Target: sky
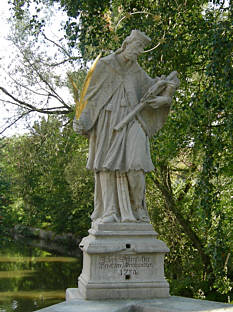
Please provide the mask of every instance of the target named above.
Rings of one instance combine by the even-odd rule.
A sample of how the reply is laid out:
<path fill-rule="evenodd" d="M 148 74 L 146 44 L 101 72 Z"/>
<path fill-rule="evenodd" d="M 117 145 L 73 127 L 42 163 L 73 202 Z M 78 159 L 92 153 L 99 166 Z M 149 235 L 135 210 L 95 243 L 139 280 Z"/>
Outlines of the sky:
<path fill-rule="evenodd" d="M 4 39 L 7 35 L 9 31 L 8 22 L 7 24 L 7 19 L 9 16 L 9 9 L 8 0 L 1 0 L 0 9 L 0 57 L 5 54 L 8 47 L 8 43 L 7 40 Z"/>
<path fill-rule="evenodd" d="M 9 90 L 10 86 L 7 83 L 4 77 L 5 73 L 3 67 L 8 65 L 11 59 L 15 49 L 15 47 L 7 40 L 10 30 L 7 19 L 10 17 L 10 13 L 9 9 L 8 0 L 0 0 L 0 86 L 4 87 Z M 16 125 L 11 127 L 7 130 L 0 136 L 10 136 L 16 134 L 22 134 L 28 131 L 27 126 L 32 124 L 38 116 L 38 114 L 35 114 L 30 121 L 23 120 L 16 123 Z M 49 25 L 46 34 L 48 37 L 54 39 L 56 41 L 63 35 L 55 30 L 60 28 L 60 21 L 64 19 L 61 11 L 57 10 L 56 13 L 51 20 L 53 25 Z M 14 115 L 14 106 L 7 106 L 11 109 L 9 111 L 4 107 L 3 102 L 0 101 L 0 131 L 5 128 L 7 120 Z M 60 90 L 66 101 L 73 101 L 68 89 L 67 87 Z M 46 54 L 51 56 L 58 51 L 51 46 L 49 49 L 45 50 Z M 61 68 L 60 72 L 58 67 L 58 75 L 62 76 L 66 75 L 66 70 L 62 69 Z M 4 97 L 3 93 L 0 90 L 0 99 L 3 99 Z M 73 68 L 69 68 L 69 70 L 73 70 Z M 14 89 L 10 92 L 14 93 Z"/>
<path fill-rule="evenodd" d="M 10 30 L 9 27 L 7 19 L 10 17 L 9 7 L 8 0 L 1 0 L 0 8 L 0 66 L 2 65 L 1 64 L 6 64 L 8 57 L 12 52 L 12 47 L 10 43 L 7 39 Z M 6 123 L 7 118 L 9 118 L 9 113 L 4 107 L 2 102 L 0 102 L 0 132 Z M 23 125 L 18 124 L 18 126 L 17 127 L 13 127 L 5 132 L 3 136 L 8 136 L 13 135 L 18 133 L 22 133 L 25 131 Z M 1 69 L 0 80 L 0 85 L 6 87 L 5 82 L 4 76 L 1 67 L 0 68 Z M 0 97 L 2 97 L 1 95 L 0 93 Z"/>

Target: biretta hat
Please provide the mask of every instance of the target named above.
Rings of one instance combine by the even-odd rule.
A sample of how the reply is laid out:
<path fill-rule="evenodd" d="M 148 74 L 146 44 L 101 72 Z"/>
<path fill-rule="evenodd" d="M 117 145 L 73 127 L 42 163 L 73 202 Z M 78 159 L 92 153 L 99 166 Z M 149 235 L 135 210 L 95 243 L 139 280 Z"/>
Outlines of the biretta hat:
<path fill-rule="evenodd" d="M 145 33 L 138 30 L 132 30 L 130 36 L 127 38 L 131 41 L 132 40 L 137 40 L 141 41 L 144 45 L 145 46 L 151 42 L 151 40 Z"/>

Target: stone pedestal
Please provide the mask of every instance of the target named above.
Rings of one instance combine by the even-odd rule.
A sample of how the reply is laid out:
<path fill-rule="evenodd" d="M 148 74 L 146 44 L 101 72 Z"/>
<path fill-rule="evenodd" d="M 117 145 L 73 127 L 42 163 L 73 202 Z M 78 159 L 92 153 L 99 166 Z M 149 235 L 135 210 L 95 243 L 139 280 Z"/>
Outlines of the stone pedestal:
<path fill-rule="evenodd" d="M 83 269 L 78 281 L 78 291 L 82 298 L 87 299 L 131 299 L 136 298 L 141 299 L 161 297 L 169 297 L 169 285 L 165 279 L 164 274 L 164 256 L 169 250 L 165 243 L 157 239 L 157 234 L 153 229 L 152 224 L 128 223 L 106 223 L 104 224 L 99 224 L 89 230 L 89 236 L 85 237 L 80 243 L 80 247 L 83 252 Z"/>

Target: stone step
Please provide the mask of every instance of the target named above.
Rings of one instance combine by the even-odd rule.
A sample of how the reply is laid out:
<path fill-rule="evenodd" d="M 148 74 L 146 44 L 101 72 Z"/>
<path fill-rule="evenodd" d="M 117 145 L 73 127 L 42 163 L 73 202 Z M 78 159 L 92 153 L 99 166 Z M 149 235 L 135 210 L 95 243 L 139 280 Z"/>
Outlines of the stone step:
<path fill-rule="evenodd" d="M 39 310 L 36 312 L 233 312 L 233 304 L 228 304 L 204 300 L 192 299 L 183 297 L 171 296 L 168 298 L 161 298 L 142 300 L 96 300 L 74 299 Z"/>

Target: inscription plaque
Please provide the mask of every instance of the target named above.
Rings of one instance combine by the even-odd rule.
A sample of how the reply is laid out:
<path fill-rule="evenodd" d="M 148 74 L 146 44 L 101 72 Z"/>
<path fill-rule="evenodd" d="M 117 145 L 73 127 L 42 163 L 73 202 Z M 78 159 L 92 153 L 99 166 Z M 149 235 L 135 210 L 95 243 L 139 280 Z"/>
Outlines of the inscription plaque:
<path fill-rule="evenodd" d="M 152 265 L 152 260 L 150 256 L 140 255 L 105 255 L 99 257 L 98 268 L 101 271 L 117 271 L 119 275 L 124 276 L 128 276 L 128 278 L 132 275 L 136 275 L 138 274 L 140 269 L 144 269 L 143 271 L 147 269 L 152 268 L 153 264 Z"/>

